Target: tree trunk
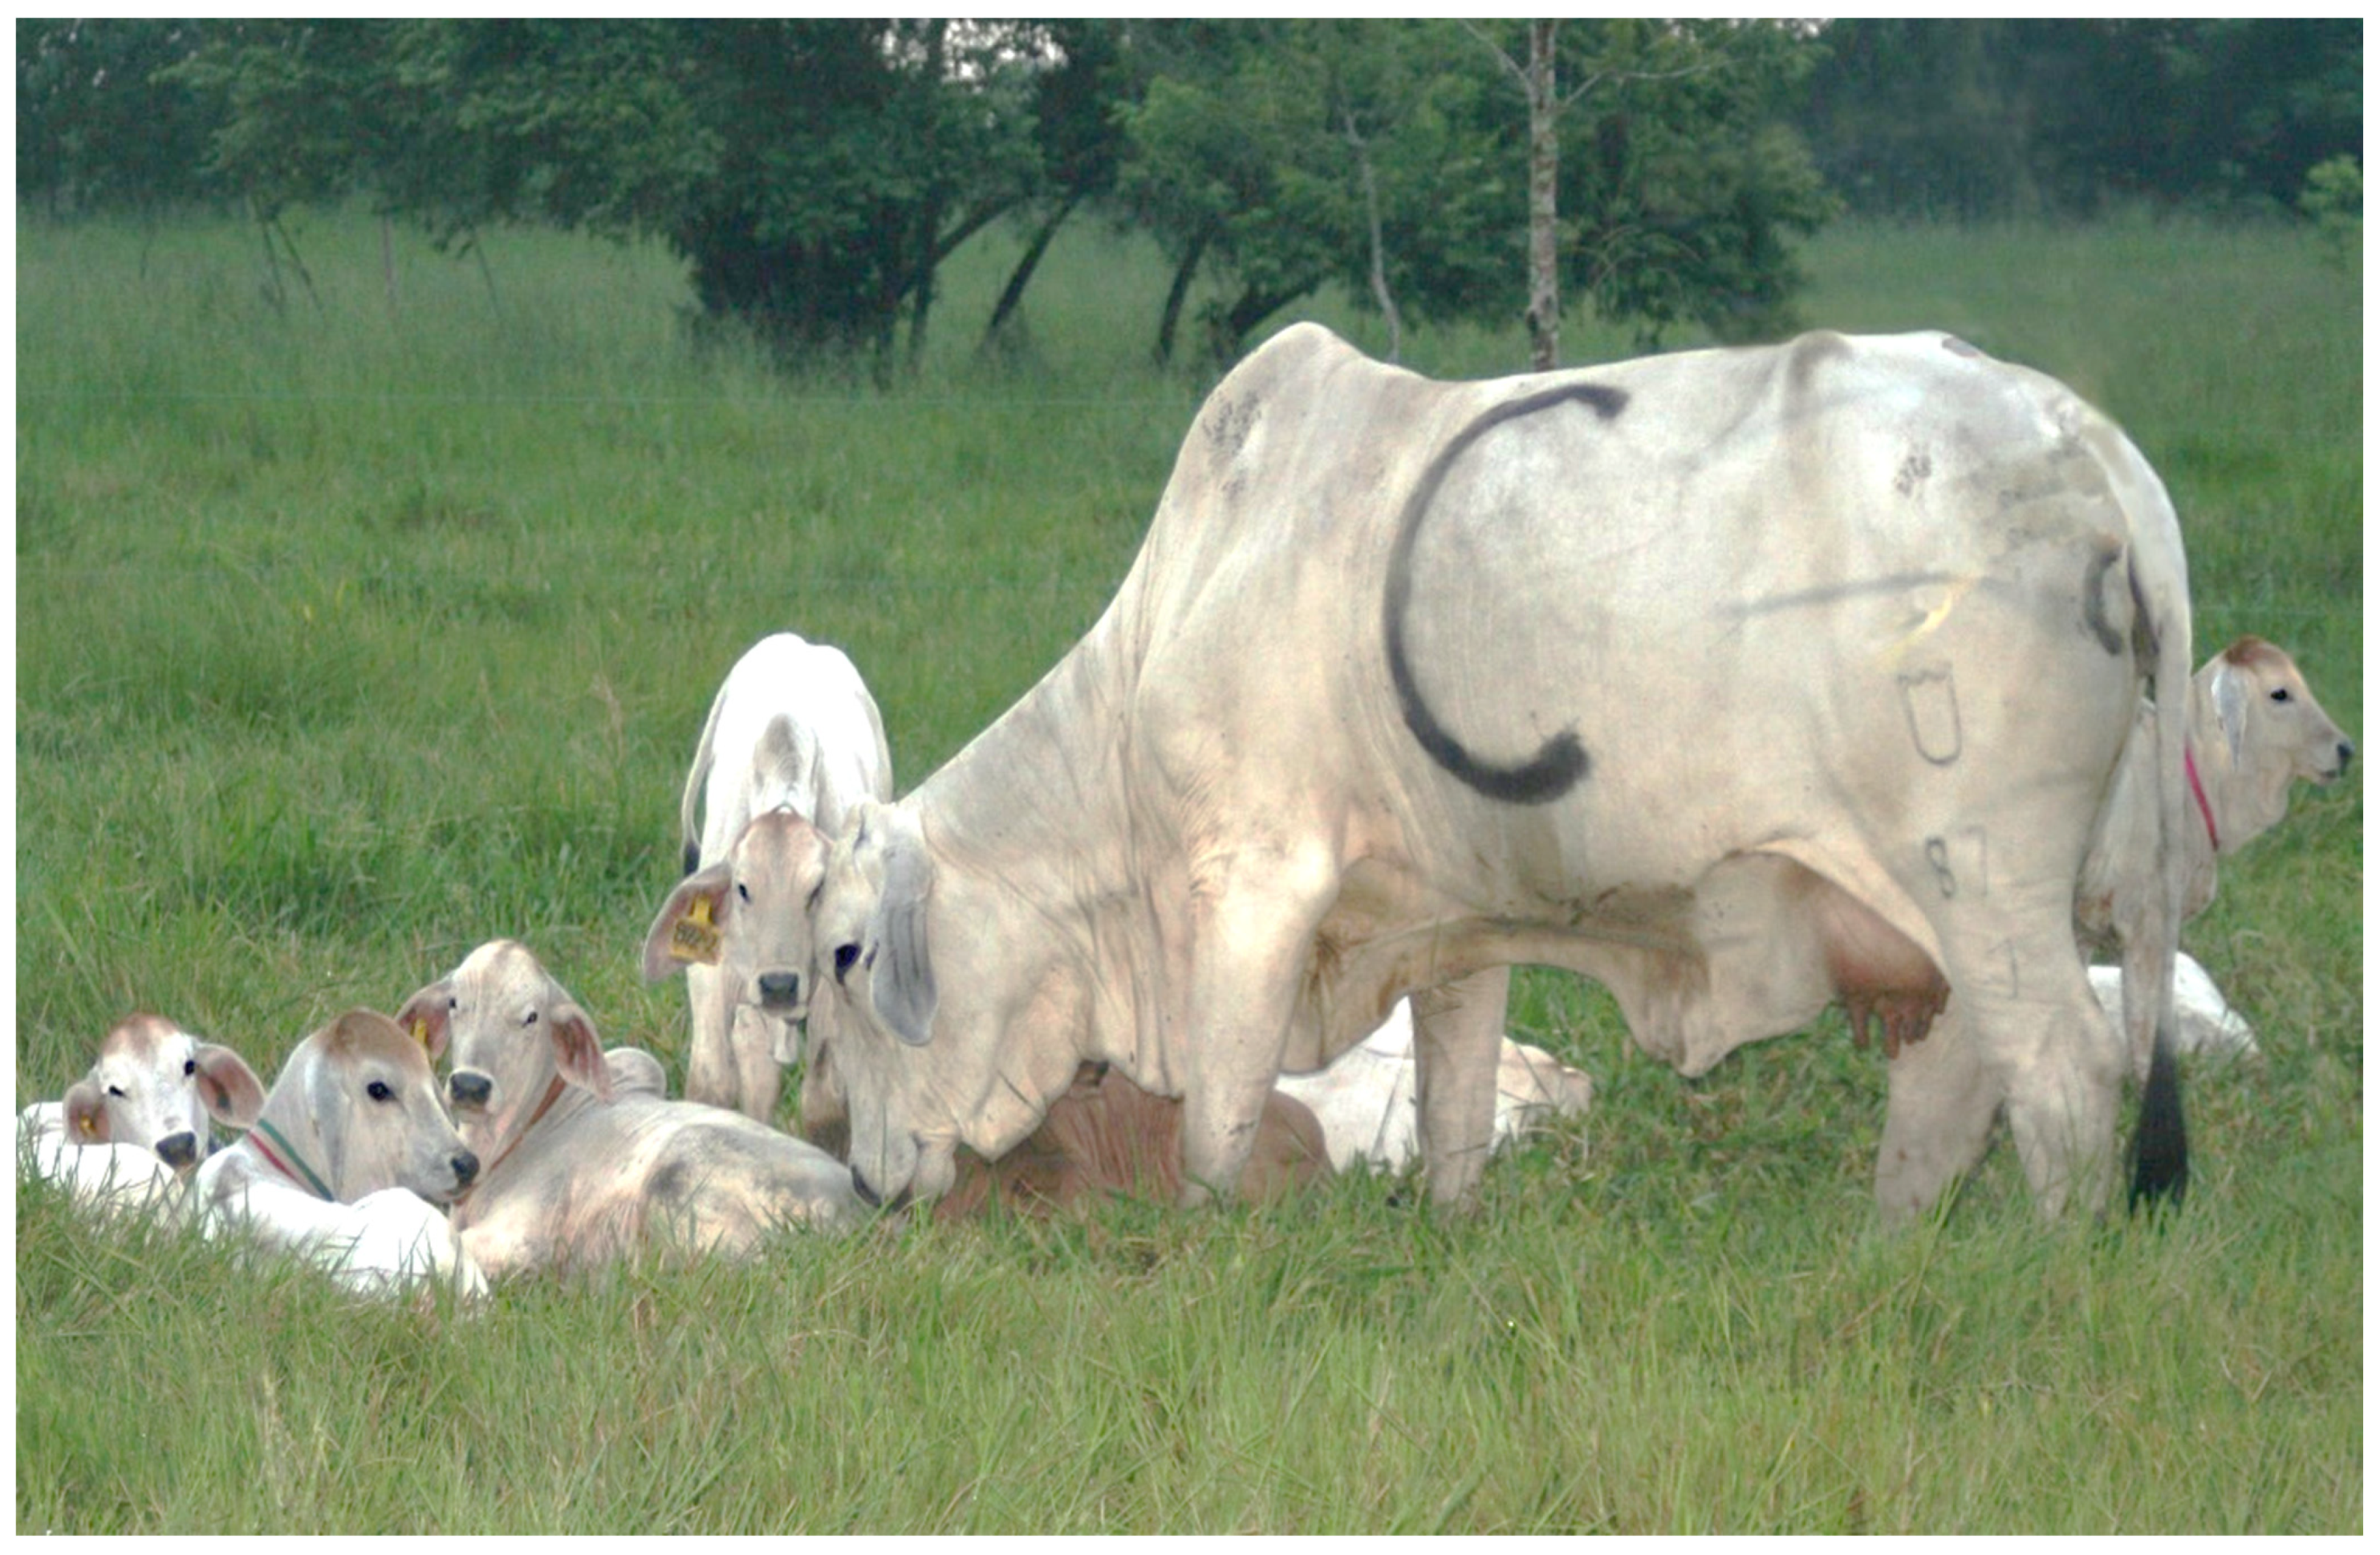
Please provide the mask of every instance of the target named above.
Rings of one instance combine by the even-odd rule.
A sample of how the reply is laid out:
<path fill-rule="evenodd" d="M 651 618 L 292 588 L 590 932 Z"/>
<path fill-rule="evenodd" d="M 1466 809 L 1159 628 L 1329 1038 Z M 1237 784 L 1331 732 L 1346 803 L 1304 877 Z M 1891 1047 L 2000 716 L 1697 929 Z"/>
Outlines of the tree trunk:
<path fill-rule="evenodd" d="M 1529 22 L 1529 56 L 1524 79 L 1529 113 L 1529 300 L 1526 319 L 1531 340 L 1533 370 L 1548 371 L 1558 366 L 1560 317 L 1558 233 L 1559 111 L 1555 75 L 1556 20 Z"/>
<path fill-rule="evenodd" d="M 1387 359 L 1393 364 L 1401 360 L 1402 322 L 1386 277 L 1383 229 L 1375 169 L 1368 154 L 1368 147 L 1355 125 L 1352 112 L 1342 109 L 1346 136 L 1355 155 L 1365 203 L 1370 247 L 1370 285 L 1376 303 L 1379 306 L 1388 330 Z"/>
<path fill-rule="evenodd" d="M 1162 312 L 1153 355 L 1157 364 L 1161 367 L 1169 364 L 1172 358 L 1179 319 L 1197 267 L 1212 235 L 1205 231 L 1193 239 L 1174 274 Z"/>
<path fill-rule="evenodd" d="M 1079 201 L 1079 195 L 1068 195 L 1036 233 L 1010 275 L 984 332 L 984 343 L 990 345 L 1000 334 L 1018 306 L 1031 278 L 1050 246 L 1054 237 Z"/>

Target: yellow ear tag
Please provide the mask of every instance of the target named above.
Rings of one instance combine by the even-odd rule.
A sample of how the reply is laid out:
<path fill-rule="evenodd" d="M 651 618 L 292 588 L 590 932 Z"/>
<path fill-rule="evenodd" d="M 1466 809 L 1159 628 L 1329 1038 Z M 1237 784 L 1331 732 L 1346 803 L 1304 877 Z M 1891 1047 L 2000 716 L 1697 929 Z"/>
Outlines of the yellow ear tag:
<path fill-rule="evenodd" d="M 78 1126 L 82 1135 L 87 1138 L 96 1139 L 100 1133 L 92 1117 L 87 1114 L 78 1119 Z"/>
<path fill-rule="evenodd" d="M 426 1051 L 430 1048 L 431 1035 L 430 1028 L 426 1020 L 418 1018 L 411 1027 L 411 1035 L 414 1040 Z"/>
<path fill-rule="evenodd" d="M 721 961 L 722 930 L 711 922 L 712 904 L 708 896 L 696 896 L 691 904 L 687 915 L 672 925 L 667 952 L 674 960 L 716 966 Z"/>

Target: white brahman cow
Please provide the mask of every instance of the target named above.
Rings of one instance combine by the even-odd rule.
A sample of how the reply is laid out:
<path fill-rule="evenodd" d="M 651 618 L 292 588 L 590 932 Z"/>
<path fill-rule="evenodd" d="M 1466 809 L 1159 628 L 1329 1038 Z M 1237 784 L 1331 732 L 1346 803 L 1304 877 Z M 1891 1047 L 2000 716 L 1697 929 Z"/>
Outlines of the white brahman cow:
<path fill-rule="evenodd" d="M 2155 699 L 2155 832 L 2118 861 L 2142 880 L 2126 971 L 2161 1038 L 2134 1144 L 2134 1194 L 2178 1197 L 2188 1165 L 2168 1011 L 2181 892 L 2191 616 L 2180 526 L 2157 477 L 2118 429 L 2057 382 L 1935 333 L 1678 354 L 1530 378 L 1447 384 L 1373 362 L 1318 327 L 1295 325 L 1254 353 L 1210 395 L 1188 433 L 1140 554 L 1102 619 L 1020 702 L 898 805 L 868 805 L 835 845 L 812 920 L 821 959 L 856 1013 L 834 1036 L 856 1188 L 872 1202 L 945 1191 L 960 1145 L 992 1158 L 1026 1135 L 1087 1060 L 1184 1101 L 1184 1198 L 1232 1190 L 1278 1073 L 1319 1067 L 1414 994 L 1425 1164 L 1433 1198 L 1469 1204 L 1488 1148 L 1510 964 L 1548 963 L 1605 982 L 1644 1049 L 1694 1075 L 1746 1041 L 1799 1029 L 1834 1000 L 1898 1034 L 1875 1186 L 1888 1220 L 1919 1214 L 1979 1159 L 2003 1110 L 2041 1211 L 2105 1200 L 2126 1052 L 2094 1001 L 2075 940 L 2076 884 L 2144 685 Z"/>
<path fill-rule="evenodd" d="M 735 850 L 734 866 L 717 865 L 680 882 L 660 908 L 644 942 L 641 967 L 650 981 L 710 960 L 733 967 L 776 966 L 785 978 L 814 977 L 807 907 L 822 884 L 829 844 L 824 833 L 788 809 L 755 818 Z M 1328 1163 L 1342 1172 L 1359 1162 L 1399 1171 L 1415 1159 L 1415 1074 L 1410 1006 L 1401 1000 L 1378 1030 L 1317 1073 L 1282 1075 L 1276 1089 L 1310 1111 L 1327 1144 Z M 1099 1122 L 1064 1122 L 1034 1152 L 1051 1161 L 1066 1148 L 1077 1147 L 1083 1160 L 1040 1197 L 1069 1199 L 1090 1191 L 1132 1192 L 1135 1184 L 1179 1181 L 1178 1167 L 1155 1161 L 1153 1152 L 1179 1131 L 1147 1127 L 1138 1106 L 1117 1101 L 1099 1110 L 1135 1120 L 1126 1136 L 1108 1146 Z M 1540 1050 L 1504 1039 L 1500 1049 L 1495 1143 L 1500 1147 L 1552 1116 L 1585 1112 L 1591 1097 L 1591 1079 Z M 847 1148 L 847 1126 L 825 1039 L 834 1005 L 830 999 L 815 1021 L 801 1104 L 802 1135 L 832 1151 Z M 1301 1126 L 1285 1117 L 1259 1125 L 1279 1137 L 1259 1143 L 1258 1153 L 1267 1160 L 1299 1159 Z M 1056 1106 L 1083 1107 L 1095 1088 L 1130 1083 L 1103 1075 L 1088 1085 L 1079 1076 Z M 735 976 L 728 984 L 749 1002 L 763 979 Z M 1036 1166 L 1034 1182 L 1060 1180 L 1057 1167 Z M 1121 1168 L 1110 1172 L 1093 1163 L 1109 1159 Z"/>
<path fill-rule="evenodd" d="M 610 1260 L 647 1242 L 723 1255 L 747 1254 L 770 1233 L 790 1225 L 836 1228 L 858 1209 L 846 1168 L 825 1152 L 733 1111 L 661 1096 L 658 1065 L 636 1049 L 604 1052 L 591 1019 L 524 944 L 502 939 L 479 946 L 447 977 L 415 992 L 400 1012 L 399 1022 L 448 1052 L 448 1090 L 466 1137 L 484 1162 L 474 1192 L 455 1216 L 465 1248 L 492 1278 L 533 1269 L 581 1269 Z"/>
<path fill-rule="evenodd" d="M 485 1283 L 439 1208 L 470 1190 L 480 1166 L 444 1111 L 431 1065 L 434 1051 L 417 1043 L 383 1014 L 353 1009 L 300 1042 L 285 1063 L 248 1135 L 210 1157 L 199 1170 L 193 1190 L 201 1224 L 212 1235 L 229 1235 L 302 1257 L 353 1291 L 394 1295 L 427 1284 L 443 1284 L 468 1297 L 484 1294 Z"/>
<path fill-rule="evenodd" d="M 65 1186 L 77 1204 L 106 1213 L 159 1211 L 176 1206 L 179 1187 L 210 1150 L 212 1120 L 238 1129 L 249 1126 L 264 1102 L 263 1085 L 244 1060 L 228 1047 L 204 1040 L 162 1016 L 135 1013 L 108 1031 L 91 1070 L 58 1101 L 35 1102 L 23 1110 L 18 1120 L 18 1148 L 39 1175 Z"/>
<path fill-rule="evenodd" d="M 783 840 L 778 828 L 751 824 L 773 811 L 787 810 L 832 833 L 860 799 L 892 797 L 892 764 L 877 705 L 849 658 L 839 650 L 783 631 L 756 642 L 733 666 L 713 699 L 682 795 L 680 821 L 686 869 L 710 908 L 723 908 L 722 895 L 797 863 L 772 850 Z M 780 1090 L 780 1069 L 800 1058 L 795 1024 L 807 1014 L 808 941 L 784 944 L 751 932 L 735 938 L 723 960 L 707 953 L 699 929 L 691 929 L 675 947 L 686 969 L 692 1027 L 686 1095 L 691 1100 L 735 1108 L 763 1123 L 771 1122 Z M 775 929 L 779 937 L 808 926 L 797 915 Z"/>

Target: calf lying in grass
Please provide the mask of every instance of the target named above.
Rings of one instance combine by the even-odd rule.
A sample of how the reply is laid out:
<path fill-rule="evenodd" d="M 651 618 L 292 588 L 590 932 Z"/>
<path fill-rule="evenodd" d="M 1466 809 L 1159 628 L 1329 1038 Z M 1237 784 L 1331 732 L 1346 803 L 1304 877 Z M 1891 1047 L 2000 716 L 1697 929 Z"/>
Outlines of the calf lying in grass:
<path fill-rule="evenodd" d="M 591 1020 L 524 945 L 502 939 L 478 947 L 451 975 L 415 992 L 399 1014 L 401 1024 L 449 1056 L 449 1090 L 464 1136 L 484 1160 L 479 1184 L 456 1216 L 464 1246 L 491 1277 L 536 1269 L 581 1269 L 603 1263 L 648 1242 L 705 1254 L 747 1255 L 770 1233 L 790 1225 L 839 1228 L 859 1212 L 847 1169 L 825 1152 L 736 1112 L 660 1096 L 658 1065 L 636 1050 L 603 1051 Z"/>
<path fill-rule="evenodd" d="M 136 1013 L 107 1032 L 91 1069 L 58 1101 L 35 1102 L 21 1111 L 18 1123 L 19 1153 L 36 1174 L 65 1188 L 78 1206 L 105 1214 L 152 1213 L 177 1209 L 188 1176 L 210 1152 L 212 1121 L 246 1128 L 264 1103 L 263 1086 L 249 1066 L 230 1048 L 203 1040 L 161 1016 Z"/>
<path fill-rule="evenodd" d="M 200 1221 L 211 1235 L 231 1235 L 302 1257 L 358 1293 L 395 1294 L 426 1281 L 447 1284 L 465 1295 L 483 1293 L 485 1279 L 461 1249 L 445 1216 L 432 1205 L 450 1203 L 471 1187 L 480 1166 L 446 1115 L 437 1092 L 431 1055 L 383 1014 L 354 1009 L 302 1041 L 285 1063 L 247 1136 L 211 1157 L 199 1170 L 193 1188 Z"/>

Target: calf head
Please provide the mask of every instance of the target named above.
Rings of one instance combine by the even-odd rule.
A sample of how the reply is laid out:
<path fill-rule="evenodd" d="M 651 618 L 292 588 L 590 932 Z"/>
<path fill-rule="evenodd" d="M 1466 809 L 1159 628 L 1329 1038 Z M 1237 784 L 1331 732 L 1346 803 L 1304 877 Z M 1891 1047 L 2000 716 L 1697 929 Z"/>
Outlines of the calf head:
<path fill-rule="evenodd" d="M 545 1104 L 555 1081 L 590 1090 L 608 1102 L 613 1091 L 601 1042 L 589 1018 L 523 944 L 500 939 L 480 946 L 449 976 L 415 992 L 401 1009 L 397 1022 L 432 1052 L 445 1052 L 449 1066 L 448 1092 L 467 1142 L 492 1159 L 516 1142 Z"/>
<path fill-rule="evenodd" d="M 285 1141 L 311 1140 L 303 1156 L 334 1198 L 349 1203 L 379 1190 L 401 1186 L 433 1203 L 449 1203 L 468 1191 L 478 1174 L 478 1159 L 460 1137 L 441 1099 L 431 1062 L 437 1050 L 416 1040 L 386 1015 L 362 1009 L 349 1011 L 298 1046 L 268 1100 L 261 1119 Z"/>
<path fill-rule="evenodd" d="M 813 988 L 813 954 L 809 910 L 823 881 L 829 849 L 825 837 L 795 808 L 779 807 L 751 819 L 725 857 L 683 880 L 663 905 L 646 937 L 642 966 L 648 981 L 657 981 L 693 964 L 716 966 L 728 984 L 735 1003 L 757 1008 L 788 1022 L 806 1018 Z"/>
<path fill-rule="evenodd" d="M 2317 703 L 2289 654 L 2259 638 L 2240 638 L 2204 666 L 2195 678 L 2202 691 L 2202 709 L 2211 709 L 2219 743 L 2200 730 L 2199 756 L 2216 774 L 2210 785 L 2222 851 L 2232 852 L 2284 818 L 2291 784 L 2301 779 L 2326 784 L 2341 776 L 2353 755 L 2353 745 Z"/>
<path fill-rule="evenodd" d="M 210 1118 L 241 1129 L 249 1126 L 264 1106 L 264 1087 L 249 1066 L 231 1049 L 202 1040 L 160 1016 L 136 1013 L 110 1030 L 89 1074 L 67 1091 L 64 1105 L 70 1137 L 78 1143 L 134 1145 L 151 1149 L 177 1172 L 188 1172 L 206 1153 Z"/>

